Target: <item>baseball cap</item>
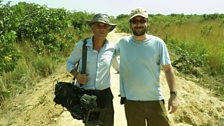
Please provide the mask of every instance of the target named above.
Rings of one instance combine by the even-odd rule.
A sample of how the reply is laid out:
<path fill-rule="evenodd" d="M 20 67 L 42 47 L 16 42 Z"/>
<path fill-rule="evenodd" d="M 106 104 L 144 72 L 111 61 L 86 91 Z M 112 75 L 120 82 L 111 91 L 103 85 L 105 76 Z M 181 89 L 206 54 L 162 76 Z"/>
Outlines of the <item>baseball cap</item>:
<path fill-rule="evenodd" d="M 146 10 L 147 9 L 141 8 L 143 7 L 139 7 L 131 11 L 130 17 L 129 21 L 130 20 L 135 17 L 138 16 L 140 16 L 148 19 L 148 14 Z"/>

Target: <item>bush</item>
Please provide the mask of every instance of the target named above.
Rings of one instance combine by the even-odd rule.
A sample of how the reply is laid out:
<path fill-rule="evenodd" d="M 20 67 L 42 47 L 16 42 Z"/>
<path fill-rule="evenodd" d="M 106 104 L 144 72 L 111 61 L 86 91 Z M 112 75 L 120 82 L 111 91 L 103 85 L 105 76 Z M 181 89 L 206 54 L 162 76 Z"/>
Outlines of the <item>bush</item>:
<path fill-rule="evenodd" d="M 33 66 L 37 74 L 42 77 L 46 77 L 50 75 L 54 72 L 55 66 L 55 65 L 52 60 L 48 57 L 37 57 L 32 63 Z"/>
<path fill-rule="evenodd" d="M 14 96 L 16 94 L 23 92 L 24 89 L 33 85 L 35 81 L 35 72 L 33 72 L 32 68 L 31 68 L 26 64 L 25 60 L 20 60 L 14 70 L 14 71 L 2 74 L 4 75 L 2 76 L 0 76 L 0 103 L 10 96 Z M 1 107 L 1 103 L 0 105 Z"/>

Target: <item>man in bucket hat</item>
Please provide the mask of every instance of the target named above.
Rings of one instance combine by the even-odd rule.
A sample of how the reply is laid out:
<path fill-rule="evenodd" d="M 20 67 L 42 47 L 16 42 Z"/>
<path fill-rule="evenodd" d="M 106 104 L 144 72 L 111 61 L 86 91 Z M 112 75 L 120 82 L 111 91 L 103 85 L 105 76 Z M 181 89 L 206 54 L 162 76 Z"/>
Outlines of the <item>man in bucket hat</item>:
<path fill-rule="evenodd" d="M 86 22 L 88 23 L 93 34 L 93 36 L 87 39 L 87 45 L 86 43 L 87 49 L 86 74 L 81 74 L 75 67 L 78 62 L 83 63 L 81 62 L 82 58 L 82 47 L 84 42 L 83 41 L 79 41 L 76 45 L 67 62 L 67 71 L 71 73 L 77 80 L 77 85 L 81 85 L 82 88 L 86 89 L 89 94 L 92 94 L 97 96 L 97 103 L 98 107 L 103 108 L 107 108 L 107 111 L 103 111 L 99 113 L 98 119 L 106 126 L 113 126 L 114 122 L 113 95 L 110 88 L 111 83 L 110 82 L 110 71 L 111 63 L 116 70 L 118 69 L 118 65 L 114 65 L 112 62 L 113 58 L 114 50 L 115 49 L 113 44 L 109 42 L 106 38 L 109 32 L 110 32 L 117 26 L 114 24 L 110 23 L 108 15 L 104 14 L 97 14 L 93 16 L 92 20 Z M 90 115 L 90 119 L 91 121 L 91 117 Z M 83 65 L 78 65 L 81 66 Z"/>
<path fill-rule="evenodd" d="M 105 24 L 109 26 L 109 32 L 110 32 L 117 26 L 114 24 L 109 22 L 109 18 L 108 15 L 104 14 L 96 14 L 92 19 L 92 20 L 86 22 L 91 26 L 95 23 L 101 23 Z"/>
<path fill-rule="evenodd" d="M 170 122 L 168 119 L 166 109 L 164 105 L 164 97 L 162 94 L 160 83 L 160 73 L 161 67 L 165 73 L 166 78 L 170 91 L 170 97 L 168 103 L 168 107 L 169 113 L 174 113 L 177 109 L 177 91 L 175 82 L 173 69 L 171 63 L 169 56 L 168 50 L 163 40 L 155 36 L 147 34 L 148 22 L 148 16 L 147 11 L 143 8 L 139 8 L 132 10 L 129 19 L 130 27 L 134 35 L 124 37 L 116 44 L 115 49 L 115 53 L 117 56 L 120 55 L 120 93 L 122 98 L 120 103 L 124 104 L 125 112 L 128 126 L 171 126 Z"/>

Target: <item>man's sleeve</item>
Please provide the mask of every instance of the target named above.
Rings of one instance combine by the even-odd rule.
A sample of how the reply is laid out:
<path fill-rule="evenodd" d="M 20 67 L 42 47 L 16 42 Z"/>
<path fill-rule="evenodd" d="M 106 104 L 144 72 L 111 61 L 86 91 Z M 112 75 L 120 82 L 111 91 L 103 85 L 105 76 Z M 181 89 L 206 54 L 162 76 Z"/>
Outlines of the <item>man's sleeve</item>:
<path fill-rule="evenodd" d="M 80 41 L 79 43 L 77 43 L 74 49 L 70 55 L 67 61 L 66 67 L 68 72 L 70 72 L 77 67 L 76 66 L 76 65 L 81 58 L 82 52 L 82 45 Z"/>

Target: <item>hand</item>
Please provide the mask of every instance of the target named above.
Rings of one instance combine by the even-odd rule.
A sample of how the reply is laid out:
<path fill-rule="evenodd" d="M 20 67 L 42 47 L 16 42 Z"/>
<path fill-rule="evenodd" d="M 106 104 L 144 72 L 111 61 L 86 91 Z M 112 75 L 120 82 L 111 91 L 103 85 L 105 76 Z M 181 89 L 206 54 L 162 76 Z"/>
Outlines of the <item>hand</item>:
<path fill-rule="evenodd" d="M 177 109 L 178 108 L 177 97 L 176 95 L 171 95 L 168 102 L 168 110 L 170 114 L 174 113 Z"/>
<path fill-rule="evenodd" d="M 86 74 L 79 74 L 78 72 L 77 78 L 77 82 L 79 82 L 81 84 L 86 84 L 88 81 L 88 75 Z"/>

